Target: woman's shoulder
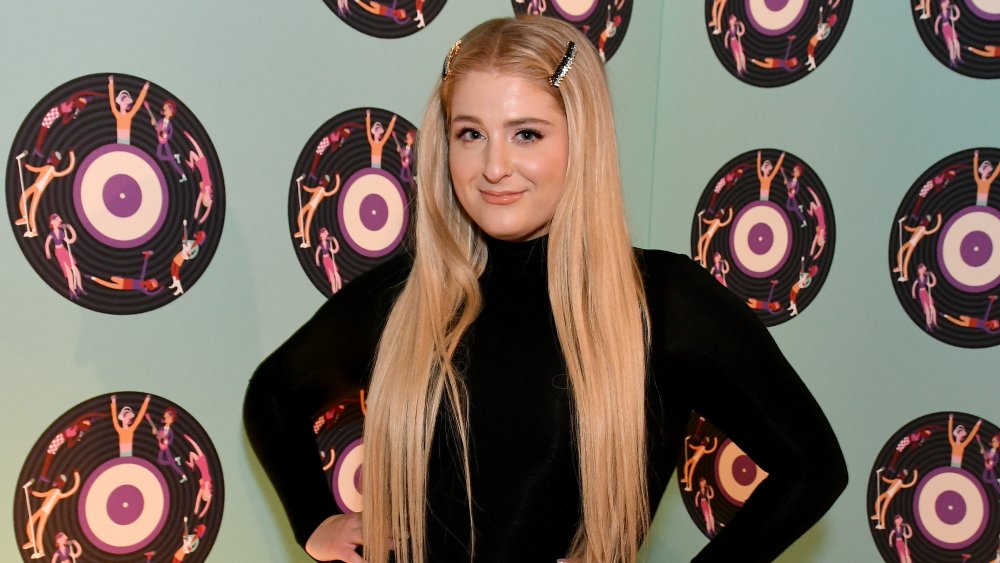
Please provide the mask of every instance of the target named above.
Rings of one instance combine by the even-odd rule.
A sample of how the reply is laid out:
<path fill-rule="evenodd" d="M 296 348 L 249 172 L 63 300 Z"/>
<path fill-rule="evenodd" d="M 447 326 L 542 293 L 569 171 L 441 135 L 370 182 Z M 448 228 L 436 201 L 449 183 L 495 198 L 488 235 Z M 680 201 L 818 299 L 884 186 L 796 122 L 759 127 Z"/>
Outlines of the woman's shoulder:
<path fill-rule="evenodd" d="M 691 276 L 700 277 L 698 270 L 702 269 L 691 259 L 684 255 L 666 250 L 633 248 L 639 270 L 646 282 L 667 283 L 674 283 L 683 281 Z"/>

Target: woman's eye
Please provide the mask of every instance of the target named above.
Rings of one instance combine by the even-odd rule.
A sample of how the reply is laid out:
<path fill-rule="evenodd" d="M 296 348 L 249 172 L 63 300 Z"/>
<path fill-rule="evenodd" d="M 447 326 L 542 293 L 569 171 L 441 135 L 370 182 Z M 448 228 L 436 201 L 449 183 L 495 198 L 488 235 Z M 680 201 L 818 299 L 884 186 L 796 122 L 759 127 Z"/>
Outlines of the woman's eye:
<path fill-rule="evenodd" d="M 523 130 L 519 130 L 515 135 L 515 140 L 520 143 L 524 143 L 525 144 L 534 142 L 539 140 L 543 137 L 541 133 L 534 130 L 527 129 Z"/>
<path fill-rule="evenodd" d="M 483 136 L 480 132 L 474 129 L 469 128 L 465 128 L 460 130 L 456 136 L 459 140 L 466 141 L 474 141 L 482 138 Z"/>

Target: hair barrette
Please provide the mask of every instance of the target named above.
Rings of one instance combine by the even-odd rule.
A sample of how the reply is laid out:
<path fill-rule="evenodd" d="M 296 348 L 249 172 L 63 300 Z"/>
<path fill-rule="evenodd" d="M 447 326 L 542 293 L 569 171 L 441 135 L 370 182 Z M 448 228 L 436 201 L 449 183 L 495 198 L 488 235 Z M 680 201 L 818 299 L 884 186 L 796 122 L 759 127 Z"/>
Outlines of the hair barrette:
<path fill-rule="evenodd" d="M 451 73 L 451 64 L 454 57 L 459 51 L 462 43 L 461 38 L 454 43 L 449 52 L 444 62 L 442 73 L 442 80 L 446 80 Z"/>
<path fill-rule="evenodd" d="M 573 41 L 569 41 L 567 45 L 566 51 L 560 63 L 556 68 L 554 73 L 549 78 L 549 83 L 554 87 L 559 88 L 564 78 L 571 68 L 572 67 L 577 50 L 577 46 Z"/>

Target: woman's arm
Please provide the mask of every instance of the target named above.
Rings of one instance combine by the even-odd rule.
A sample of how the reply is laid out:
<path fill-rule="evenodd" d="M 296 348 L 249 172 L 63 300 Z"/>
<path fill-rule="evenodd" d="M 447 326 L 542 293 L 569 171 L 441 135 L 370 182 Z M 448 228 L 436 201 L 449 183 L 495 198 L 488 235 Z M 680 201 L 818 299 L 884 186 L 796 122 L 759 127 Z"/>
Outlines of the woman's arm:
<path fill-rule="evenodd" d="M 826 512 L 847 485 L 846 465 L 838 441 L 821 408 L 777 347 L 764 326 L 744 303 L 690 260 L 677 255 L 647 252 L 644 267 L 649 300 L 652 341 L 651 362 L 656 384 L 661 391 L 681 395 L 675 402 L 693 409 L 723 431 L 769 474 L 728 525 L 701 551 L 694 561 L 772 561 L 816 522 Z"/>

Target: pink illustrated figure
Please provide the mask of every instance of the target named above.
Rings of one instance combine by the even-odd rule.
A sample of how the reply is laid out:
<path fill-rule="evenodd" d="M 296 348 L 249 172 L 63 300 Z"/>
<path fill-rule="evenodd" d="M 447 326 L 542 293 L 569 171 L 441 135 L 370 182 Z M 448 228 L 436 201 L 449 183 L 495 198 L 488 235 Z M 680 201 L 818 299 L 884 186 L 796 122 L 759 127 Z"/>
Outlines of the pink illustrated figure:
<path fill-rule="evenodd" d="M 60 531 L 56 534 L 55 541 L 57 548 L 50 562 L 51 563 L 77 563 L 77 559 L 82 555 L 83 551 L 81 544 L 75 540 L 71 540 L 65 533 Z"/>
<path fill-rule="evenodd" d="M 724 286 L 728 287 L 725 276 L 727 275 L 730 270 L 730 266 L 727 260 L 723 258 L 720 252 L 715 252 L 713 255 L 713 263 L 710 272 L 717 281 Z"/>
<path fill-rule="evenodd" d="M 199 194 L 196 200 L 193 217 L 201 224 L 205 222 L 211 210 L 213 202 L 213 186 L 208 161 L 200 146 L 192 136 L 186 131 L 182 132 L 194 148 L 189 153 L 185 163 L 191 171 L 197 170 L 200 177 L 199 186 Z M 203 206 L 204 212 L 199 219 L 199 211 Z"/>
<path fill-rule="evenodd" d="M 377 121 L 373 125 L 371 122 L 371 110 L 366 110 L 366 131 L 367 137 L 371 150 L 371 168 L 381 169 L 381 165 L 384 146 L 393 131 L 396 122 L 397 116 L 393 115 L 387 128 L 383 127 L 382 123 Z"/>
<path fill-rule="evenodd" d="M 52 127 L 56 124 L 57 120 L 64 126 L 75 120 L 92 99 L 108 97 L 104 94 L 88 90 L 75 92 L 47 112 L 43 118 L 37 136 L 33 154 L 40 158 L 45 158 L 43 147 L 45 139 Z"/>
<path fill-rule="evenodd" d="M 920 263 L 917 267 L 917 276 L 911 288 L 911 297 L 919 300 L 925 316 L 925 326 L 929 332 L 938 326 L 937 319 L 937 314 L 931 290 L 937 283 L 937 279 L 934 273 L 929 271 L 924 263 Z"/>
<path fill-rule="evenodd" d="M 314 257 L 316 266 L 319 267 L 321 261 L 333 294 L 337 293 L 342 288 L 342 280 L 336 265 L 334 255 L 339 252 L 339 244 L 336 237 L 331 237 L 327 229 L 323 227 L 319 230 L 320 242 L 316 250 Z"/>
<path fill-rule="evenodd" d="M 742 76 L 747 73 L 747 58 L 742 43 L 742 38 L 746 31 L 746 25 L 734 15 L 730 15 L 728 19 L 728 26 L 723 42 L 733 56 L 736 68 L 737 76 Z"/>
<path fill-rule="evenodd" d="M 769 160 L 762 160 L 762 151 L 757 151 L 757 174 L 760 184 L 760 201 L 769 201 L 769 194 L 773 180 L 777 175 L 784 161 L 785 155 L 784 151 L 780 155 L 776 165 Z"/>
<path fill-rule="evenodd" d="M 85 433 L 90 430 L 95 420 L 108 417 L 107 413 L 90 412 L 77 417 L 72 423 L 54 436 L 48 445 L 39 478 L 39 482 L 50 483 L 48 473 L 55 457 L 62 448 L 71 449 L 82 440 Z"/>
<path fill-rule="evenodd" d="M 320 161 L 328 150 L 332 154 L 342 147 L 352 132 L 352 127 L 360 128 L 360 125 L 353 124 L 349 124 L 337 128 L 331 133 L 322 137 L 315 148 L 313 157 L 308 174 L 309 180 L 315 180 L 317 171 Z"/>
<path fill-rule="evenodd" d="M 22 549 L 33 549 L 32 559 L 40 559 L 45 557 L 43 537 L 47 522 L 52 513 L 59 502 L 74 495 L 81 485 L 79 471 L 73 470 L 74 484 L 68 491 L 64 490 L 68 482 L 65 476 L 61 475 L 51 487 L 44 492 L 29 490 L 35 480 L 29 480 L 23 487 L 27 511 L 30 515 L 26 528 L 28 541 L 22 545 Z M 42 499 L 37 510 L 32 511 L 29 495 Z"/>
<path fill-rule="evenodd" d="M 149 81 L 145 83 L 140 92 L 137 99 L 133 100 L 131 96 L 127 90 L 122 90 L 115 96 L 114 91 L 114 76 L 108 76 L 108 94 L 111 110 L 116 120 L 116 128 L 117 142 L 121 144 L 130 145 L 130 140 L 132 120 L 144 102 L 149 88 Z"/>
<path fill-rule="evenodd" d="M 72 172 L 75 166 L 75 150 L 69 149 L 69 163 L 61 170 L 56 170 L 62 163 L 63 158 L 61 153 L 53 152 L 49 157 L 45 165 L 38 167 L 25 163 L 24 168 L 37 174 L 34 183 L 22 192 L 19 201 L 19 209 L 22 216 L 13 223 L 18 226 L 27 226 L 27 231 L 22 235 L 27 238 L 38 237 L 36 218 L 38 207 L 42 197 L 53 179 L 67 176 Z"/>
<path fill-rule="evenodd" d="M 908 282 L 909 263 L 913 252 L 920 241 L 926 236 L 934 234 L 940 229 L 942 221 L 942 215 L 938 212 L 935 227 L 929 228 L 931 219 L 929 215 L 924 218 L 916 227 L 910 227 L 901 224 L 901 228 L 911 233 L 909 240 L 902 244 L 897 252 L 897 264 L 891 271 L 900 274 L 896 281 L 903 282 Z"/>
<path fill-rule="evenodd" d="M 199 478 L 198 483 L 199 487 L 194 508 L 194 512 L 199 519 L 204 518 L 211 504 L 213 496 L 213 488 L 212 479 L 208 465 L 208 461 L 200 447 L 189 435 L 183 434 L 184 439 L 189 442 L 193 449 L 188 455 L 188 459 L 184 462 L 187 467 L 192 470 L 197 469 L 199 473 Z"/>
<path fill-rule="evenodd" d="M 962 62 L 961 55 L 961 47 L 957 32 L 955 25 L 961 16 L 961 12 L 959 8 L 956 4 L 952 4 L 950 0 L 940 0 L 940 12 L 934 23 L 934 30 L 936 35 L 940 35 L 944 41 L 949 53 L 949 65 L 954 68 Z"/>
<path fill-rule="evenodd" d="M 297 219 L 298 230 L 292 238 L 302 238 L 300 248 L 307 248 L 311 246 L 310 234 L 313 217 L 320 204 L 323 200 L 336 194 L 341 186 L 341 178 L 339 172 L 335 176 L 335 186 L 330 190 L 325 189 L 330 183 L 330 177 L 326 174 L 314 188 L 303 184 L 304 175 L 296 178 L 300 200 L 300 209 Z M 301 199 L 301 193 L 302 189 L 311 195 L 307 203 L 302 206 Z"/>
<path fill-rule="evenodd" d="M 711 539 L 717 534 L 714 515 L 710 503 L 715 495 L 713 487 L 707 484 L 707 480 L 702 476 L 699 480 L 699 489 L 696 493 L 694 499 L 694 503 L 701 511 L 706 529 L 706 533 Z"/>
<path fill-rule="evenodd" d="M 811 186 L 806 186 L 812 199 L 806 211 L 807 215 L 814 218 L 816 221 L 815 233 L 810 248 L 810 257 L 814 260 L 818 260 L 826 244 L 827 232 L 827 226 L 825 220 L 825 211 L 819 198 Z"/>
<path fill-rule="evenodd" d="M 50 233 L 46 236 L 44 247 L 46 259 L 51 259 L 53 250 L 57 262 L 67 282 L 70 299 L 77 300 L 81 294 L 87 294 L 82 285 L 82 277 L 72 253 L 70 245 L 76 242 L 77 238 L 76 231 L 71 225 L 63 223 L 61 218 L 58 214 L 54 213 L 49 216 Z"/>
<path fill-rule="evenodd" d="M 900 514 L 896 514 L 894 518 L 894 528 L 890 531 L 888 539 L 890 547 L 895 547 L 899 559 L 899 563 L 912 563 L 908 545 L 908 541 L 913 535 L 911 526 L 905 522 Z"/>
<path fill-rule="evenodd" d="M 119 437 L 119 457 L 131 457 L 133 452 L 134 433 L 139 425 L 135 422 L 145 416 L 150 400 L 150 395 L 146 395 L 140 407 L 138 414 L 134 413 L 130 407 L 126 405 L 119 411 L 117 407 L 117 398 L 114 393 L 111 397 L 111 417 L 113 425 Z"/>

